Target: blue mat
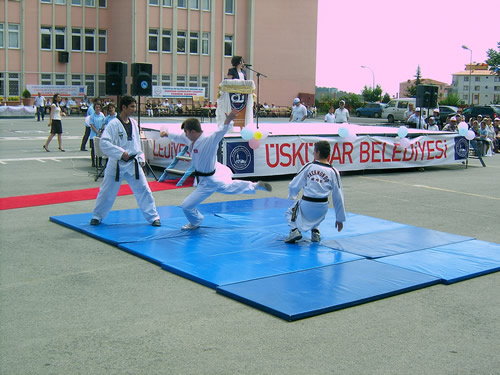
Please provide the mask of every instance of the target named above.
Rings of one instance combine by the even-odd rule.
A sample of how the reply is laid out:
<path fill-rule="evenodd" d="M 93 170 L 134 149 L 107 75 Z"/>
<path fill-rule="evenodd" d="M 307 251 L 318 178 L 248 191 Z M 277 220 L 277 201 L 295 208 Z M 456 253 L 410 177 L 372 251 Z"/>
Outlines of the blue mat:
<path fill-rule="evenodd" d="M 284 215 L 292 201 L 276 198 L 267 198 L 202 204 L 199 209 L 205 216 L 202 226 L 195 231 L 183 231 L 179 228 L 187 222 L 180 207 L 158 207 L 163 227 L 153 227 L 147 223 L 138 209 L 114 211 L 98 226 L 89 226 L 91 213 L 50 217 L 52 221 L 116 246 L 125 251 L 147 260 L 171 272 L 215 289 L 220 293 L 288 320 L 294 320 L 367 302 L 441 282 L 448 283 L 498 270 L 500 266 L 500 246 L 466 237 L 434 231 L 356 214 L 348 213 L 344 230 L 339 233 L 334 229 L 335 217 L 334 209 L 330 209 L 325 220 L 320 227 L 322 239 L 321 243 L 311 243 L 309 233 L 303 233 L 304 238 L 295 245 L 283 243 L 289 231 Z"/>
<path fill-rule="evenodd" d="M 365 259 L 303 271 L 218 287 L 217 292 L 287 320 L 292 321 L 372 301 L 436 284 L 440 282 L 438 278 Z"/>

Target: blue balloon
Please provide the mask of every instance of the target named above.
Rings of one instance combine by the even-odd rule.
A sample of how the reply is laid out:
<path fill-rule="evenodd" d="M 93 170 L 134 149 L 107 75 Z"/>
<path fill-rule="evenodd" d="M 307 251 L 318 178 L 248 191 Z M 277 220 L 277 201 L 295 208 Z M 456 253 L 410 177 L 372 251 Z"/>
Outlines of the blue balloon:
<path fill-rule="evenodd" d="M 241 130 L 241 137 L 245 140 L 249 140 L 253 138 L 254 134 L 254 132 L 252 130 L 245 128 Z"/>
<path fill-rule="evenodd" d="M 398 136 L 401 138 L 405 138 L 408 133 L 408 129 L 404 126 L 400 126 L 398 130 Z"/>
<path fill-rule="evenodd" d="M 349 134 L 349 130 L 347 128 L 343 127 L 341 127 L 340 129 L 339 127 L 338 133 L 340 137 L 344 138 Z"/>
<path fill-rule="evenodd" d="M 460 128 L 459 131 L 459 135 L 464 136 L 466 136 L 468 133 L 468 129 L 462 128 Z"/>

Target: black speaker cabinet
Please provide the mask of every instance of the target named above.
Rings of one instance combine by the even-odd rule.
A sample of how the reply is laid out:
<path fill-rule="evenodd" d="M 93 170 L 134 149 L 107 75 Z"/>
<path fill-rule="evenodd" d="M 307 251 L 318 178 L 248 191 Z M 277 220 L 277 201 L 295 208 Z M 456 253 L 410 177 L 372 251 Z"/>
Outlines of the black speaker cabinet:
<path fill-rule="evenodd" d="M 431 85 L 418 85 L 417 88 L 416 106 L 424 108 L 433 108 L 437 107 L 438 87 Z"/>
<path fill-rule="evenodd" d="M 59 63 L 68 63 L 69 61 L 69 53 L 65 51 L 59 51 L 58 54 L 58 59 Z"/>
<path fill-rule="evenodd" d="M 132 84 L 131 95 L 146 96 L 152 96 L 152 64 L 148 63 L 132 63 L 131 66 Z"/>
<path fill-rule="evenodd" d="M 114 95 L 121 96 L 127 94 L 126 80 L 127 72 L 127 62 L 106 62 L 106 95 Z"/>

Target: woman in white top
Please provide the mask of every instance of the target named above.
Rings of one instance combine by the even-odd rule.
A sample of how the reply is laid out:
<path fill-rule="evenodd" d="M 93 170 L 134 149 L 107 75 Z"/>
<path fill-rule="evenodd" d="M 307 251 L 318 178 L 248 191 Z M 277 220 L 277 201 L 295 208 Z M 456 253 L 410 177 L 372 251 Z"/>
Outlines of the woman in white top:
<path fill-rule="evenodd" d="M 64 112 L 62 112 L 60 107 L 61 97 L 57 92 L 53 97 L 51 108 L 49 121 L 48 126 L 51 127 L 50 134 L 46 142 L 43 146 L 45 151 L 49 152 L 48 146 L 55 135 L 57 134 L 58 140 L 59 149 L 62 153 L 66 151 L 62 148 L 62 125 L 61 116 L 66 116 Z"/>

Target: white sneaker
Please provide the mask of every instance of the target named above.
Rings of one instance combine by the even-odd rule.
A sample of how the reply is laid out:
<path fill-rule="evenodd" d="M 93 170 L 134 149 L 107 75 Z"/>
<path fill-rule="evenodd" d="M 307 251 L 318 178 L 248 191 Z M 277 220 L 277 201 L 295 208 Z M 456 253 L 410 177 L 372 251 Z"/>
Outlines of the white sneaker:
<path fill-rule="evenodd" d="M 316 229 L 313 229 L 311 232 L 311 241 L 314 242 L 320 242 L 321 238 L 320 231 Z"/>
<path fill-rule="evenodd" d="M 300 231 L 296 228 L 291 230 L 289 235 L 285 240 L 284 242 L 287 243 L 294 243 L 302 238 L 302 235 Z"/>
<path fill-rule="evenodd" d="M 264 190 L 270 192 L 272 192 L 272 187 L 269 183 L 261 181 L 258 181 L 256 187 L 257 189 Z"/>
<path fill-rule="evenodd" d="M 185 225 L 180 229 L 183 230 L 194 230 L 198 228 L 200 226 L 198 225 L 194 225 L 190 223 L 189 223 Z"/>

